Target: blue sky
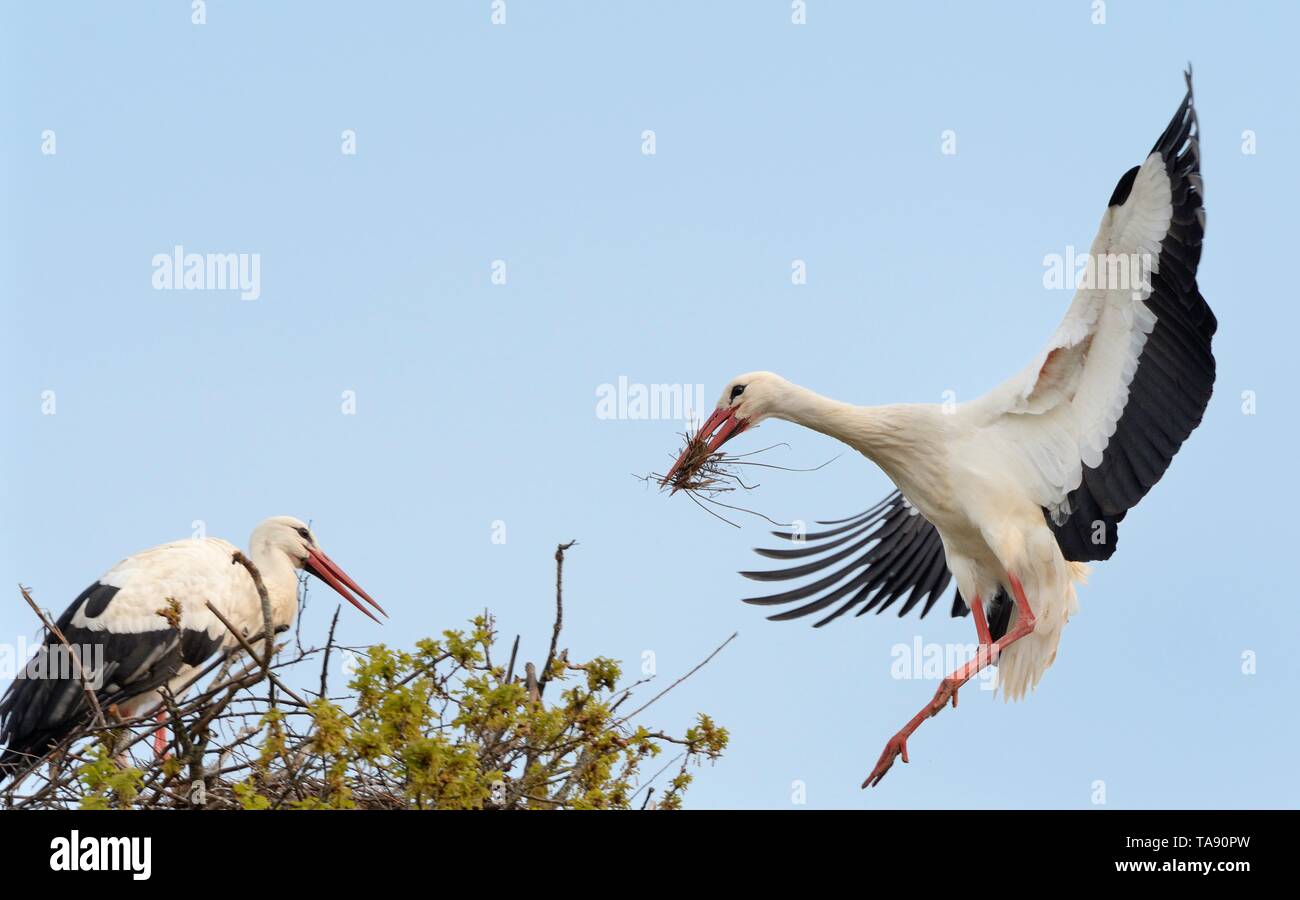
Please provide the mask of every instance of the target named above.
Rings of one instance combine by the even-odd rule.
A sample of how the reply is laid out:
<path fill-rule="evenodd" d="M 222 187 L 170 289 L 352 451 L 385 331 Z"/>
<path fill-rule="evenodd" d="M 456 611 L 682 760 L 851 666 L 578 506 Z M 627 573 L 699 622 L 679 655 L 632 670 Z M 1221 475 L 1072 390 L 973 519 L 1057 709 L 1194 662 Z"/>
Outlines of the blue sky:
<path fill-rule="evenodd" d="M 681 730 L 703 709 L 732 731 L 732 749 L 691 788 L 693 807 L 1092 807 L 1103 781 L 1106 807 L 1296 806 L 1297 605 L 1293 599 L 1295 393 L 1296 290 L 1278 272 L 1295 254 L 1297 116 L 1292 42 L 1300 17 L 1284 4 L 1110 3 L 1099 26 L 1088 2 L 876 5 L 808 0 L 806 25 L 793 25 L 788 1 L 632 4 L 508 2 L 506 25 L 492 26 L 489 0 L 428 4 L 267 4 L 213 1 L 197 26 L 186 3 L 30 4 L 4 11 L 0 117 L 4 418 L 0 585 L 23 583 L 58 610 L 122 555 L 205 528 L 241 544 L 261 517 L 285 513 L 311 519 L 322 543 L 394 616 L 384 629 L 344 611 L 344 641 L 406 643 L 490 608 L 533 657 L 544 655 L 551 618 L 554 544 L 577 538 L 566 569 L 566 640 L 574 656 L 614 655 L 633 669 L 652 650 L 661 682 L 678 677 L 736 629 L 741 635 L 705 669 L 651 710 L 648 723 Z M 631 478 L 666 464 L 680 422 L 598 418 L 601 384 L 702 384 L 709 403 L 733 374 L 768 368 L 830 396 L 861 403 L 969 399 L 1021 369 L 1059 321 L 1070 294 L 1043 289 L 1043 256 L 1088 246 L 1117 177 L 1143 158 L 1181 99 L 1186 61 L 1194 61 L 1209 222 L 1199 284 L 1219 317 L 1217 395 L 1165 478 L 1123 524 L 1118 554 L 1097 568 L 1038 694 L 1015 705 L 974 690 L 914 736 L 911 757 L 871 793 L 857 790 L 888 737 L 932 694 L 934 683 L 890 678 L 894 644 L 972 642 L 969 619 L 863 616 L 822 629 L 765 621 L 738 569 L 753 567 L 762 522 L 736 530 Z M 777 519 L 841 518 L 868 506 L 892 489 L 881 472 L 848 453 L 819 473 L 771 473 L 749 501 Z M 259 253 L 262 295 L 152 289 L 154 254 L 186 251 Z M 839 451 L 828 438 L 774 422 L 736 444 L 790 443 L 776 461 L 816 465 Z M 36 632 L 13 587 L 0 609 L 0 642 Z M 317 587 L 303 630 L 321 638 L 334 603 Z M 807 284 L 790 283 L 794 259 L 806 261 Z M 956 155 L 940 153 L 944 131 L 956 132 Z"/>

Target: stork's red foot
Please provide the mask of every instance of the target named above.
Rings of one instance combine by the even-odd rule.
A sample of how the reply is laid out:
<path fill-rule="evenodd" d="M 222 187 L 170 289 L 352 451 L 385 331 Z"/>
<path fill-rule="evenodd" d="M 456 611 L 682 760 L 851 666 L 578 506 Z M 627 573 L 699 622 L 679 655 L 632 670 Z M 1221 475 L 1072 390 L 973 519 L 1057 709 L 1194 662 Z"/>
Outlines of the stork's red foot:
<path fill-rule="evenodd" d="M 953 708 L 957 707 L 960 683 L 952 678 L 945 678 L 938 689 L 929 707 L 929 713 L 931 717 L 942 711 L 950 699 Z"/>
<path fill-rule="evenodd" d="M 907 739 L 925 719 L 935 716 L 945 708 L 950 699 L 956 708 L 958 691 L 965 679 L 954 675 L 944 679 L 932 700 L 901 730 L 888 742 L 875 768 L 863 784 L 863 788 L 876 786 L 892 766 L 896 757 L 901 756 L 904 763 L 908 763 Z"/>
<path fill-rule="evenodd" d="M 900 755 L 905 764 L 909 762 L 907 748 L 907 735 L 903 732 L 898 732 L 887 744 L 878 762 L 872 772 L 864 782 L 862 788 L 873 787 L 879 783 L 892 766 L 896 757 Z"/>

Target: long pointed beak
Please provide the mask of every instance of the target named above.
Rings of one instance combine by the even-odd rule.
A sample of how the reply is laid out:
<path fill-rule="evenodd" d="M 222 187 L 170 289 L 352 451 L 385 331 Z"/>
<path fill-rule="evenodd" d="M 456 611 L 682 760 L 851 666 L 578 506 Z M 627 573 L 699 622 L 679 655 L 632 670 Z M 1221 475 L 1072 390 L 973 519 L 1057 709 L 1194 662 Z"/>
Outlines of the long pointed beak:
<path fill-rule="evenodd" d="M 698 454 L 698 442 L 707 440 L 707 454 L 712 454 L 733 437 L 741 433 L 748 428 L 748 422 L 735 416 L 734 409 L 727 407 L 718 407 L 704 423 L 665 477 L 660 482 L 661 486 L 671 485 L 676 474 L 690 456 Z"/>
<path fill-rule="evenodd" d="M 376 622 L 380 621 L 350 592 L 354 592 L 385 616 L 389 615 L 349 576 L 321 550 L 314 548 L 309 548 L 307 561 L 304 566 L 307 570 L 325 582 L 356 608 Z"/>

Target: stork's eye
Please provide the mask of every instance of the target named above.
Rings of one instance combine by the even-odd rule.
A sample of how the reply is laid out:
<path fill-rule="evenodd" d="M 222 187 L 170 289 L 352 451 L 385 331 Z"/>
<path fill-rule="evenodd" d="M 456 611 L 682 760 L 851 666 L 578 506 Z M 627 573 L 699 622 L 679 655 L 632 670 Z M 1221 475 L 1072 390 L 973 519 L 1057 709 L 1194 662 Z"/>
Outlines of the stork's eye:
<path fill-rule="evenodd" d="M 296 530 L 301 537 L 309 542 L 311 541 L 311 536 L 307 528 L 303 527 Z"/>
<path fill-rule="evenodd" d="M 743 393 L 745 389 L 746 385 L 737 385 L 731 390 L 730 400 L 733 401 Z"/>

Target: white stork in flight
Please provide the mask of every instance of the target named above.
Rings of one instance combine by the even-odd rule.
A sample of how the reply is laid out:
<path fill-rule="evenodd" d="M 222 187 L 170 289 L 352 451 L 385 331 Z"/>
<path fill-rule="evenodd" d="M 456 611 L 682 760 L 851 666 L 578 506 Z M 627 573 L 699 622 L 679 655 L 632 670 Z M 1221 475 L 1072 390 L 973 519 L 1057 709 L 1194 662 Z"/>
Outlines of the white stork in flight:
<path fill-rule="evenodd" d="M 857 406 L 829 399 L 766 371 L 733 378 L 699 433 L 713 450 L 769 417 L 786 420 L 839 439 L 879 465 L 899 489 L 857 517 L 817 523 L 829 527 L 805 538 L 781 531 L 774 535 L 799 542 L 793 549 L 757 550 L 765 557 L 797 563 L 785 569 L 741 573 L 757 581 L 812 580 L 782 593 L 746 600 L 759 605 L 797 604 L 769 617 L 778 621 L 819 613 L 818 627 L 848 612 L 882 612 L 902 597 L 900 616 L 924 601 L 923 616 L 955 578 L 954 617 L 973 612 L 981 652 L 943 680 L 932 700 L 890 740 L 863 786 L 878 784 L 899 754 L 907 762 L 907 740 L 923 721 L 957 700 L 957 690 L 991 661 L 999 665 L 998 681 L 1006 698 L 1020 699 L 1053 662 L 1065 623 L 1077 607 L 1074 584 L 1084 582 L 1089 561 L 1108 559 L 1116 549 L 1119 523 L 1164 473 L 1181 444 L 1199 424 L 1212 392 L 1216 364 L 1210 347 L 1217 321 L 1195 283 L 1204 227 L 1197 124 L 1189 69 L 1186 97 L 1147 157 L 1118 180 L 1091 248 L 1096 278 L 1078 289 L 1059 328 L 1024 370 L 982 397 L 946 410 L 935 404 Z M 1138 261 L 1142 270 L 1129 284 L 1111 260 Z M 688 454 L 667 475 L 667 483 Z"/>
<path fill-rule="evenodd" d="M 260 653 L 264 629 L 261 599 L 249 569 L 235 563 L 236 546 L 218 538 L 201 538 L 166 543 L 125 558 L 82 592 L 55 623 L 82 665 L 56 664 L 49 658 L 63 649 L 58 637 L 50 632 L 30 663 L 0 699 L 0 739 L 6 746 L 0 757 L 0 780 L 28 769 L 91 715 L 85 685 L 93 685 L 101 709 L 113 704 L 128 719 L 159 708 L 163 685 L 177 691 L 213 655 L 239 646 L 238 640 L 206 606 L 208 600 Z M 283 632 L 295 619 L 298 606 L 298 570 L 305 570 L 324 581 L 366 615 L 378 621 L 352 592 L 383 613 L 379 605 L 321 550 L 307 525 L 294 517 L 280 516 L 263 520 L 251 534 L 249 556 L 262 579 L 271 606 L 274 630 Z M 175 626 L 163 613 L 174 599 L 180 610 Z"/>

